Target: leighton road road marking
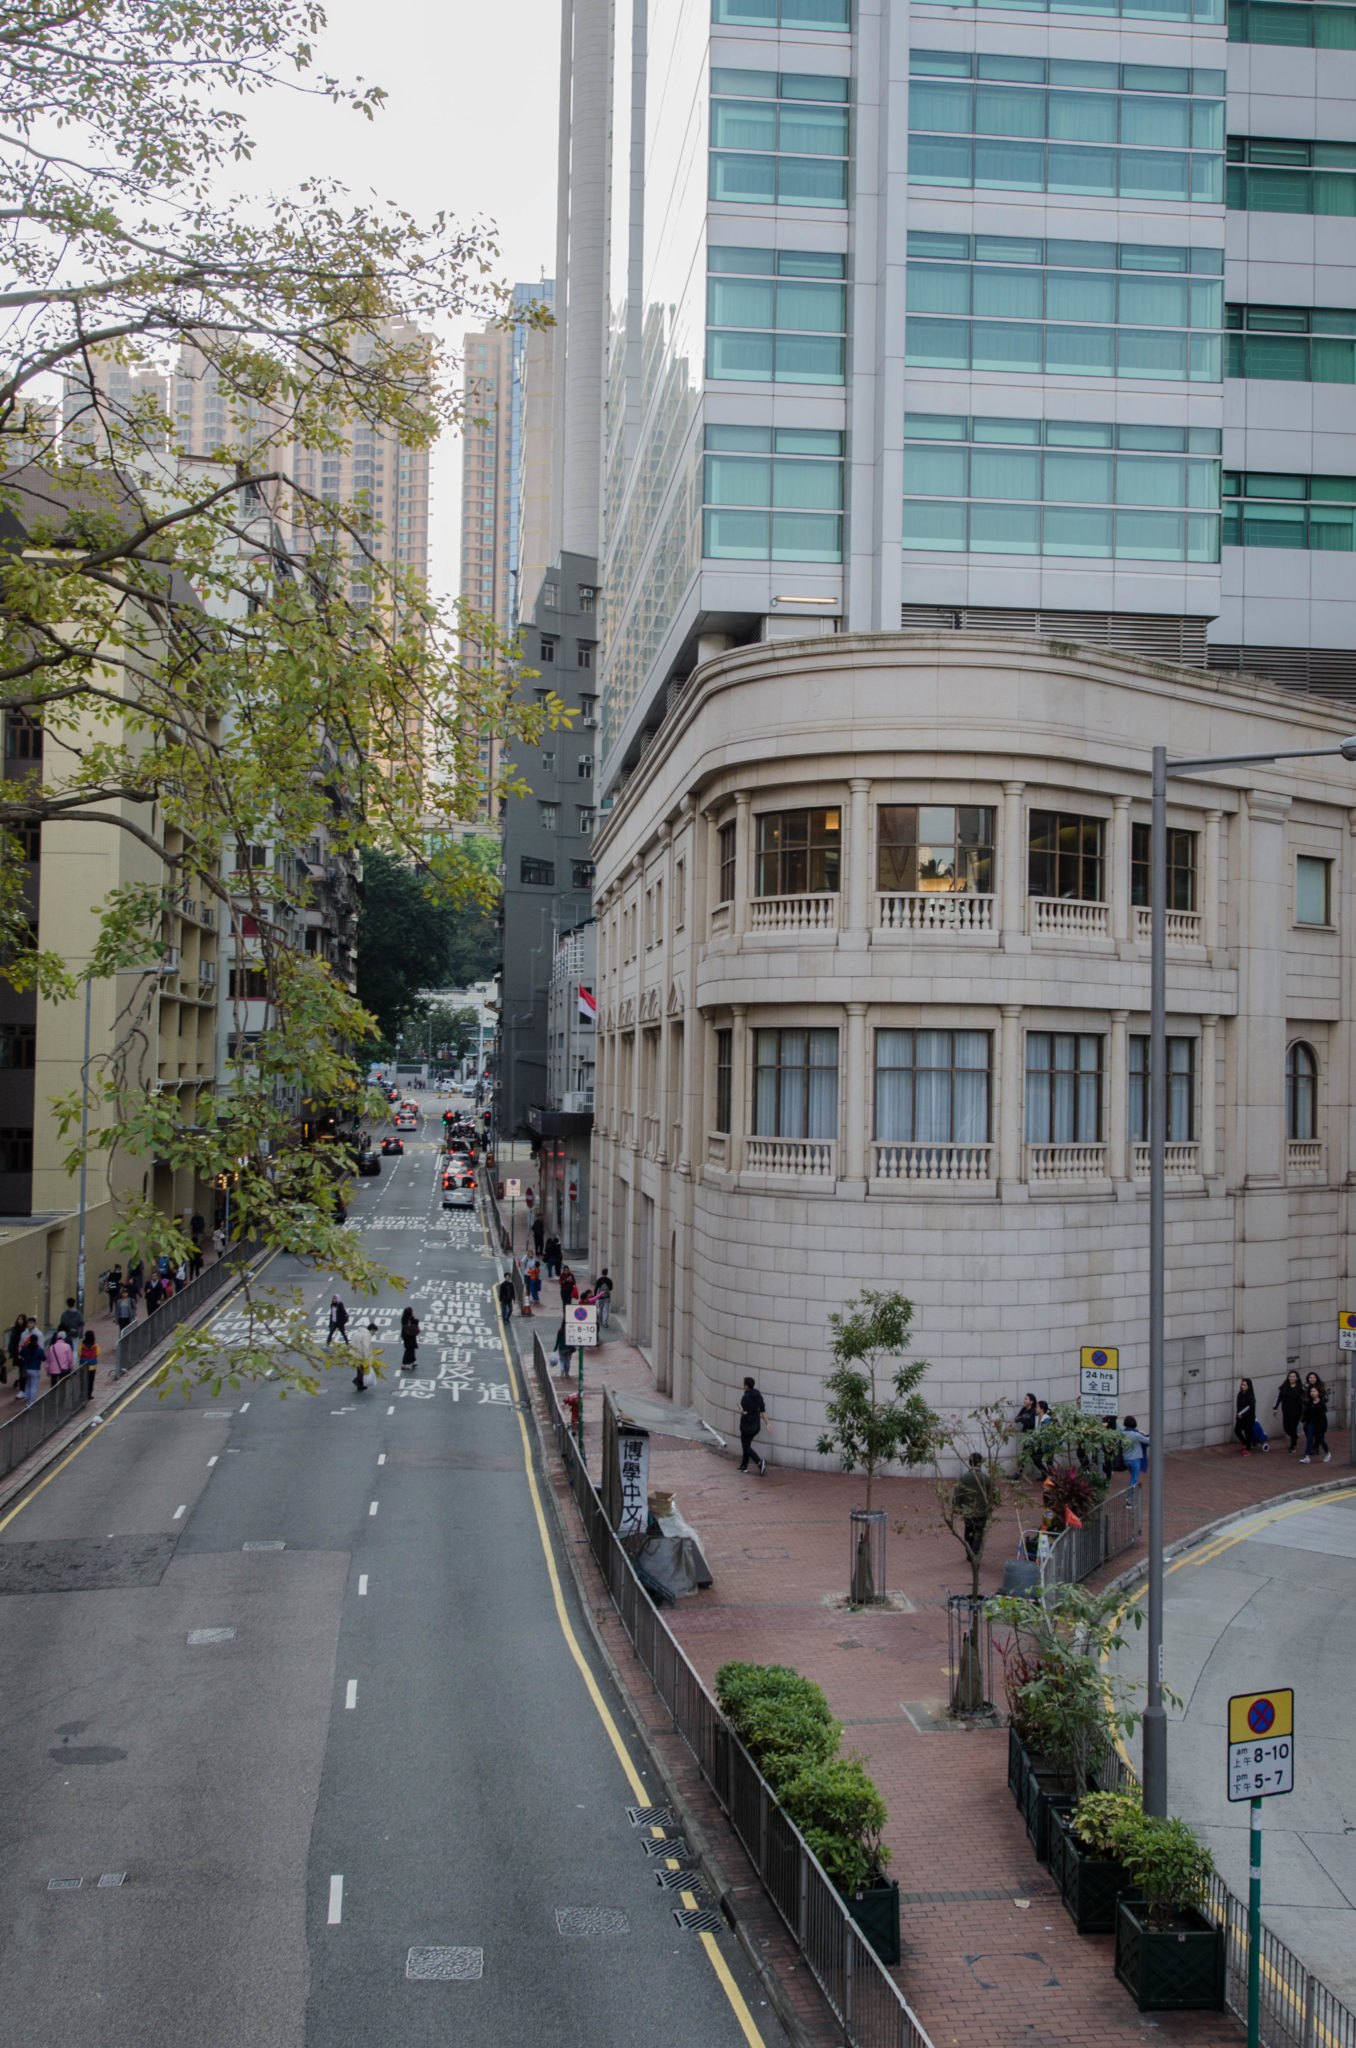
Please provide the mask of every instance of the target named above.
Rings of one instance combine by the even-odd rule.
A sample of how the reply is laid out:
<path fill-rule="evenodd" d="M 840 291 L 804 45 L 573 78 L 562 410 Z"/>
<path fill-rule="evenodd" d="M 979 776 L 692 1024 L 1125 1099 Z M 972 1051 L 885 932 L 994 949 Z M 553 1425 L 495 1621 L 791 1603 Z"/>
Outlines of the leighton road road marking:
<path fill-rule="evenodd" d="M 330 1880 L 328 1911 L 328 1925 L 335 1926 L 341 1924 L 344 1880 L 342 1874 L 334 1874 Z"/>
<path fill-rule="evenodd" d="M 357 1590 L 359 1596 L 366 1596 L 368 1591 L 368 1575 L 364 1574 L 359 1576 Z"/>
<path fill-rule="evenodd" d="M 218 1461 L 217 1455 L 214 1455 L 207 1460 L 209 1468 L 213 1467 Z"/>
<path fill-rule="evenodd" d="M 378 1511 L 378 1501 L 372 1500 L 369 1506 L 369 1516 L 375 1516 Z"/>
<path fill-rule="evenodd" d="M 388 1416 L 393 1415 L 395 1411 L 394 1404 L 388 1406 L 387 1413 Z"/>
<path fill-rule="evenodd" d="M 616 1723 L 600 1691 L 570 1623 L 550 1541 L 541 1497 L 532 1464 L 530 1442 L 525 1419 L 528 1395 L 521 1364 L 510 1351 L 505 1326 L 500 1321 L 499 1332 L 511 1384 L 518 1384 L 521 1396 L 516 1413 L 524 1461 L 524 1469 L 559 1626 L 638 1805 L 649 1805 L 651 1796 L 635 1768 Z M 766 2048 L 765 2042 L 713 1934 L 703 1932 L 700 1936 L 704 1950 L 731 2007 L 749 2048 Z"/>
<path fill-rule="evenodd" d="M 386 1462 L 386 1453 L 378 1454 L 377 1462 L 379 1466 L 384 1466 Z"/>
<path fill-rule="evenodd" d="M 187 1504 L 181 1504 L 174 1512 L 173 1519 L 179 1519 L 185 1515 Z"/>
<path fill-rule="evenodd" d="M 357 1700 L 357 1679 L 347 1680 L 345 1706 L 348 1711 L 356 1708 Z"/>
<path fill-rule="evenodd" d="M 241 1404 L 239 1412 L 242 1414 L 247 1411 L 248 1407 L 250 1406 L 250 1402 L 248 1400 Z"/>

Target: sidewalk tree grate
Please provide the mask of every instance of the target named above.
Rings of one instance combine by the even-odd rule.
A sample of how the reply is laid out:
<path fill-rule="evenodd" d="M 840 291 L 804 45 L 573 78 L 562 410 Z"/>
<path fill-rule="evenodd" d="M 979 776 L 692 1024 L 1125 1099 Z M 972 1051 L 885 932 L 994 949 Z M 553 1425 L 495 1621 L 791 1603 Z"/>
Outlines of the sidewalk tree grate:
<path fill-rule="evenodd" d="M 622 1935 L 630 1933 L 629 1920 L 625 1912 L 615 1908 L 555 1908 L 555 1917 L 558 1934 L 566 1937 L 580 1938 L 604 1935 Z"/>
<path fill-rule="evenodd" d="M 633 1806 L 626 1808 L 627 1816 L 633 1826 L 649 1825 L 670 1826 L 674 1824 L 674 1817 L 668 1805 L 643 1807 Z"/>
<path fill-rule="evenodd" d="M 407 1980 L 428 1981 L 477 1981 L 484 1976 L 484 1951 L 482 1947 L 458 1946 L 410 1947 L 407 1954 L 405 1974 Z"/>

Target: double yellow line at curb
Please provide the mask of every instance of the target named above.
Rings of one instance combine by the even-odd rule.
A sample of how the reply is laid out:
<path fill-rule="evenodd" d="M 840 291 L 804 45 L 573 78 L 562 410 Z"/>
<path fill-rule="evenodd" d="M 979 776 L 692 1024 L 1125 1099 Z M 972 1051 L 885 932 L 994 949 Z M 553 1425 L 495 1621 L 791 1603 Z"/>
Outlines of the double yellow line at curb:
<path fill-rule="evenodd" d="M 526 1415 L 528 1396 L 521 1364 L 511 1353 L 503 1320 L 499 1316 L 499 1332 L 511 1383 L 517 1385 L 520 1397 L 516 1411 L 527 1482 L 559 1627 L 638 1805 L 651 1805 L 654 1798 L 635 1768 L 620 1731 L 602 1695 L 569 1620 L 551 1544 L 541 1496 L 533 1469 Z M 712 1933 L 700 1932 L 699 1939 L 750 2048 L 767 2048 L 764 2039 Z M 684 1907 L 691 1909 L 697 1904 L 694 1895 L 684 1890 L 680 1895 Z M 481 1221 L 487 1249 L 494 1256 L 482 1212 Z M 491 1303 L 498 1317 L 498 1305 L 491 1293 Z"/>

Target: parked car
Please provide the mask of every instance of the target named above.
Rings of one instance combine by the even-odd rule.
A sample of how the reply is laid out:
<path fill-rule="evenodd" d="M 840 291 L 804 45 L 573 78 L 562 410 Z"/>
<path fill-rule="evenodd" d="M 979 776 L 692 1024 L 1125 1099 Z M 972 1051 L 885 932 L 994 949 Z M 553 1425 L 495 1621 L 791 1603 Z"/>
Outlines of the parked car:
<path fill-rule="evenodd" d="M 388 1136 L 383 1137 L 381 1144 L 381 1154 L 386 1155 L 403 1155 L 404 1148 L 402 1139 L 398 1136 Z"/>

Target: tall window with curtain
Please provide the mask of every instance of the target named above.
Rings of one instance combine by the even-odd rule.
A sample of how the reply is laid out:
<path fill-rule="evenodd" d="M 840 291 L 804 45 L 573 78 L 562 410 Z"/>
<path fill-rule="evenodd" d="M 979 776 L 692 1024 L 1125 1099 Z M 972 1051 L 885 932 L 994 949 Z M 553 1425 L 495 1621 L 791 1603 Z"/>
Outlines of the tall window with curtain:
<path fill-rule="evenodd" d="M 1286 1107 L 1287 1137 L 1293 1141 L 1314 1140 L 1317 1135 L 1317 1092 L 1318 1062 L 1312 1046 L 1298 1040 L 1288 1047 L 1286 1059 Z"/>
<path fill-rule="evenodd" d="M 729 1027 L 715 1032 L 716 1081 L 714 1128 L 718 1133 L 731 1133 L 733 1056 L 732 1051 L 733 1033 Z"/>
<path fill-rule="evenodd" d="M 989 1141 L 991 1037 L 986 1031 L 878 1029 L 875 1035 L 875 1136 L 878 1141 L 902 1143 L 983 1144 Z"/>
<path fill-rule="evenodd" d="M 789 1029 L 760 1029 L 755 1032 L 753 1131 L 758 1136 L 835 1140 L 838 1122 L 838 1030 L 793 1028 Z"/>
<path fill-rule="evenodd" d="M 1026 1040 L 1026 1142 L 1036 1144 L 1093 1144 L 1102 1141 L 1102 1036 L 1092 1033 L 1028 1032 Z"/>
<path fill-rule="evenodd" d="M 1195 1140 L 1195 1085 L 1196 1039 L 1176 1036 L 1167 1040 L 1167 1143 L 1185 1143 Z M 1132 1035 L 1129 1041 L 1129 1138 L 1133 1143 L 1147 1143 L 1150 1137 L 1149 1114 L 1150 1040 L 1147 1035 Z"/>

